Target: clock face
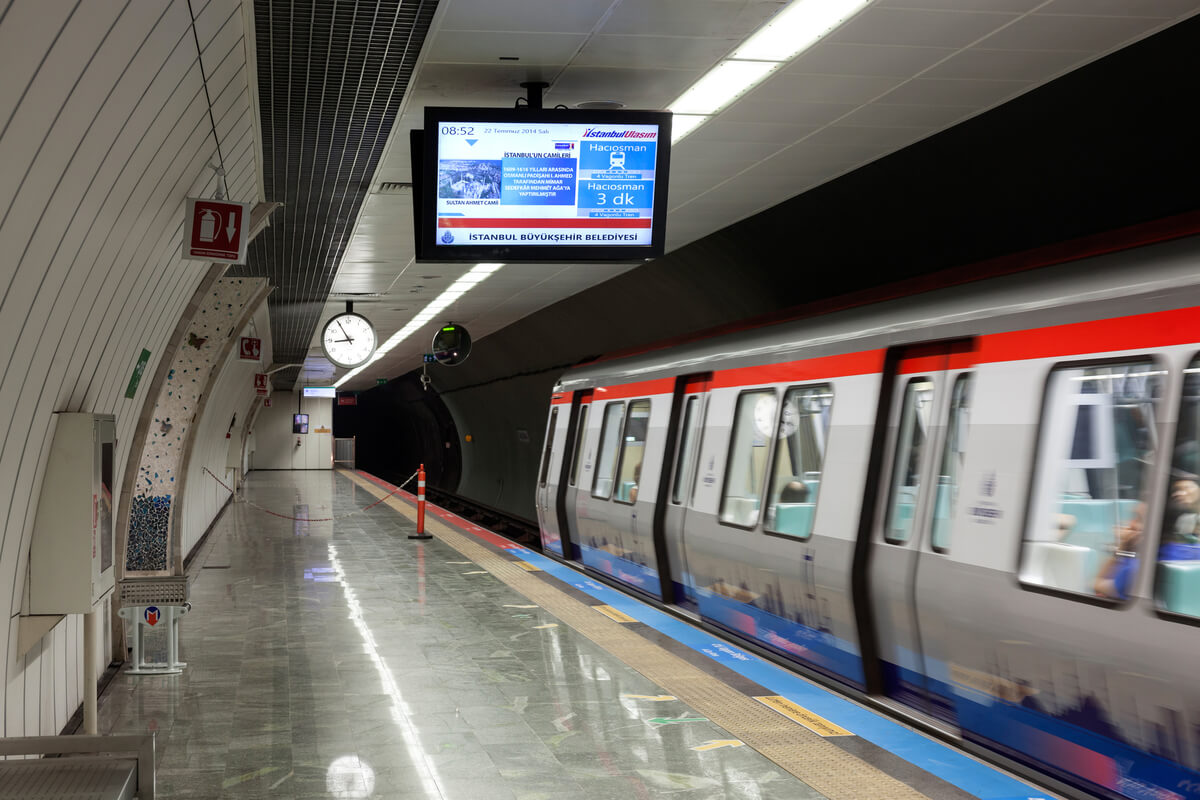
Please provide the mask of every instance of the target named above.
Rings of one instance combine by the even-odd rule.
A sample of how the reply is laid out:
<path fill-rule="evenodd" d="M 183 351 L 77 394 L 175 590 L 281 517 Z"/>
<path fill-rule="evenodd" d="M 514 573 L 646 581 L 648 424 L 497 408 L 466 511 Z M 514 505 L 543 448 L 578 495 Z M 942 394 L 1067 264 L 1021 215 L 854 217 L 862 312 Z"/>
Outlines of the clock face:
<path fill-rule="evenodd" d="M 375 351 L 377 343 L 374 327 L 365 317 L 355 313 L 344 313 L 331 318 L 325 326 L 322 335 L 322 347 L 327 358 L 337 366 L 348 368 L 356 367 L 366 362 Z"/>
<path fill-rule="evenodd" d="M 774 429 L 777 404 L 776 396 L 772 393 L 760 396 L 754 405 L 754 422 L 756 430 L 764 437 L 770 437 Z"/>

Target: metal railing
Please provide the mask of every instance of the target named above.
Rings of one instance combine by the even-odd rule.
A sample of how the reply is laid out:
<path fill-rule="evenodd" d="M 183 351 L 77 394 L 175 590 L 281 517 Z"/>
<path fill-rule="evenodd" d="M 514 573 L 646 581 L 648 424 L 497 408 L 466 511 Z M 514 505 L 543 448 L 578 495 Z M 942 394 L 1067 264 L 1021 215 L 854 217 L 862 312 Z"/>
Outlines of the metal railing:
<path fill-rule="evenodd" d="M 347 438 L 334 438 L 334 463 L 335 467 L 341 465 L 350 469 L 355 469 L 356 443 L 356 437 L 351 437 Z"/>

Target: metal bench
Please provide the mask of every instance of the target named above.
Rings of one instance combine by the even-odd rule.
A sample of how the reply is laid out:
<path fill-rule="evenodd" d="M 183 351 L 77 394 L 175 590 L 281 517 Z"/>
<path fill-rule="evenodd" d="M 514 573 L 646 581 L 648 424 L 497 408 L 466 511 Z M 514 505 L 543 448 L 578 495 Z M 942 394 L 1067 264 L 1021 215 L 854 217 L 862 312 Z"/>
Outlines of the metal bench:
<path fill-rule="evenodd" d="M 72 754 L 69 758 L 0 760 L 0 800 L 37 800 L 53 798 L 59 800 L 155 800 L 155 743 L 153 734 L 137 735 L 89 735 L 0 738 L 0 756 Z"/>

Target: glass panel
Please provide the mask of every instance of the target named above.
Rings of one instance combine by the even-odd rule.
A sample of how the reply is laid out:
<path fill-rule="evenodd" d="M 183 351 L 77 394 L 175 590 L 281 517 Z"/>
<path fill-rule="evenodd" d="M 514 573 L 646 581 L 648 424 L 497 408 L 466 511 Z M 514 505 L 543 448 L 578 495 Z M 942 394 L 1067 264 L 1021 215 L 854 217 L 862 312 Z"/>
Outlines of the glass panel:
<path fill-rule="evenodd" d="M 935 552 L 948 553 L 950 542 L 950 528 L 954 514 L 965 455 L 969 417 L 970 388 L 972 375 L 960 373 L 955 382 L 948 417 L 932 519 L 931 546 Z"/>
<path fill-rule="evenodd" d="M 570 485 L 574 487 L 577 483 L 580 464 L 587 430 L 586 426 L 588 411 L 591 405 L 582 405 L 579 412 L 578 423 L 576 429 L 576 437 L 574 450 L 572 458 L 572 463 L 570 479 Z"/>
<path fill-rule="evenodd" d="M 811 535 L 829 427 L 833 395 L 831 385 L 792 388 L 785 395 L 777 437 L 769 505 L 765 525 L 766 530 L 804 538 Z"/>
<path fill-rule="evenodd" d="M 1175 445 L 1172 452 L 1172 470 L 1163 528 L 1157 559 L 1156 599 L 1163 610 L 1200 618 L 1200 358 L 1195 358 L 1184 372 L 1183 390 Z"/>
<path fill-rule="evenodd" d="M 597 469 L 592 496 L 607 499 L 612 495 L 613 485 L 613 476 L 620 444 L 620 430 L 624 406 L 624 402 L 614 402 L 606 404 L 600 438 Z"/>
<path fill-rule="evenodd" d="M 682 439 L 679 446 L 671 499 L 674 504 L 679 504 L 686 490 L 686 476 L 691 473 L 690 467 L 694 460 L 696 444 L 698 438 L 697 431 L 692 430 L 697 421 L 696 417 L 700 399 L 698 396 L 690 396 L 686 401 L 681 432 Z"/>
<path fill-rule="evenodd" d="M 638 400 L 631 403 L 625 422 L 618 473 L 619 477 L 615 499 L 619 502 L 631 504 L 637 502 L 650 410 L 650 400 Z"/>
<path fill-rule="evenodd" d="M 891 497 L 884 540 L 893 544 L 904 544 L 910 539 L 919 491 L 924 450 L 927 442 L 934 391 L 934 384 L 929 378 L 917 378 L 909 381 L 905 393 L 893 471 Z"/>
<path fill-rule="evenodd" d="M 558 408 L 553 408 L 547 430 L 542 464 L 540 474 L 539 485 L 545 488 L 547 481 L 547 476 L 549 468 L 557 418 Z"/>
<path fill-rule="evenodd" d="M 777 400 L 775 392 L 769 390 L 743 393 L 738 399 L 725 474 L 725 481 L 719 517 L 720 522 L 749 527 L 757 525 L 760 500 L 767 470 L 768 449 L 775 423 Z"/>
<path fill-rule="evenodd" d="M 1145 485 L 1157 447 L 1155 427 L 1163 371 L 1148 362 L 1058 368 L 1049 377 L 1035 472 L 1031 515 L 1022 550 L 1021 580 L 1026 583 L 1118 600 L 1127 599 L 1137 573 L 1136 553 L 1142 532 L 1145 510 Z"/>

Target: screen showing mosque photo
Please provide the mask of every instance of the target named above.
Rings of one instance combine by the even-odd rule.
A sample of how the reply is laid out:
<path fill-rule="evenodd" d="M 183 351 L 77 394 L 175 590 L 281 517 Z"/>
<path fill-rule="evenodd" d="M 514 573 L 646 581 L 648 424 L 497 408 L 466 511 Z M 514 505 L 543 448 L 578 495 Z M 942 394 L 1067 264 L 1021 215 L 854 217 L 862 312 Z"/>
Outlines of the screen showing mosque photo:
<path fill-rule="evenodd" d="M 668 112 L 427 108 L 423 143 L 418 256 L 429 261 L 559 261 L 640 260 L 661 256 L 664 247 L 671 116 Z"/>

